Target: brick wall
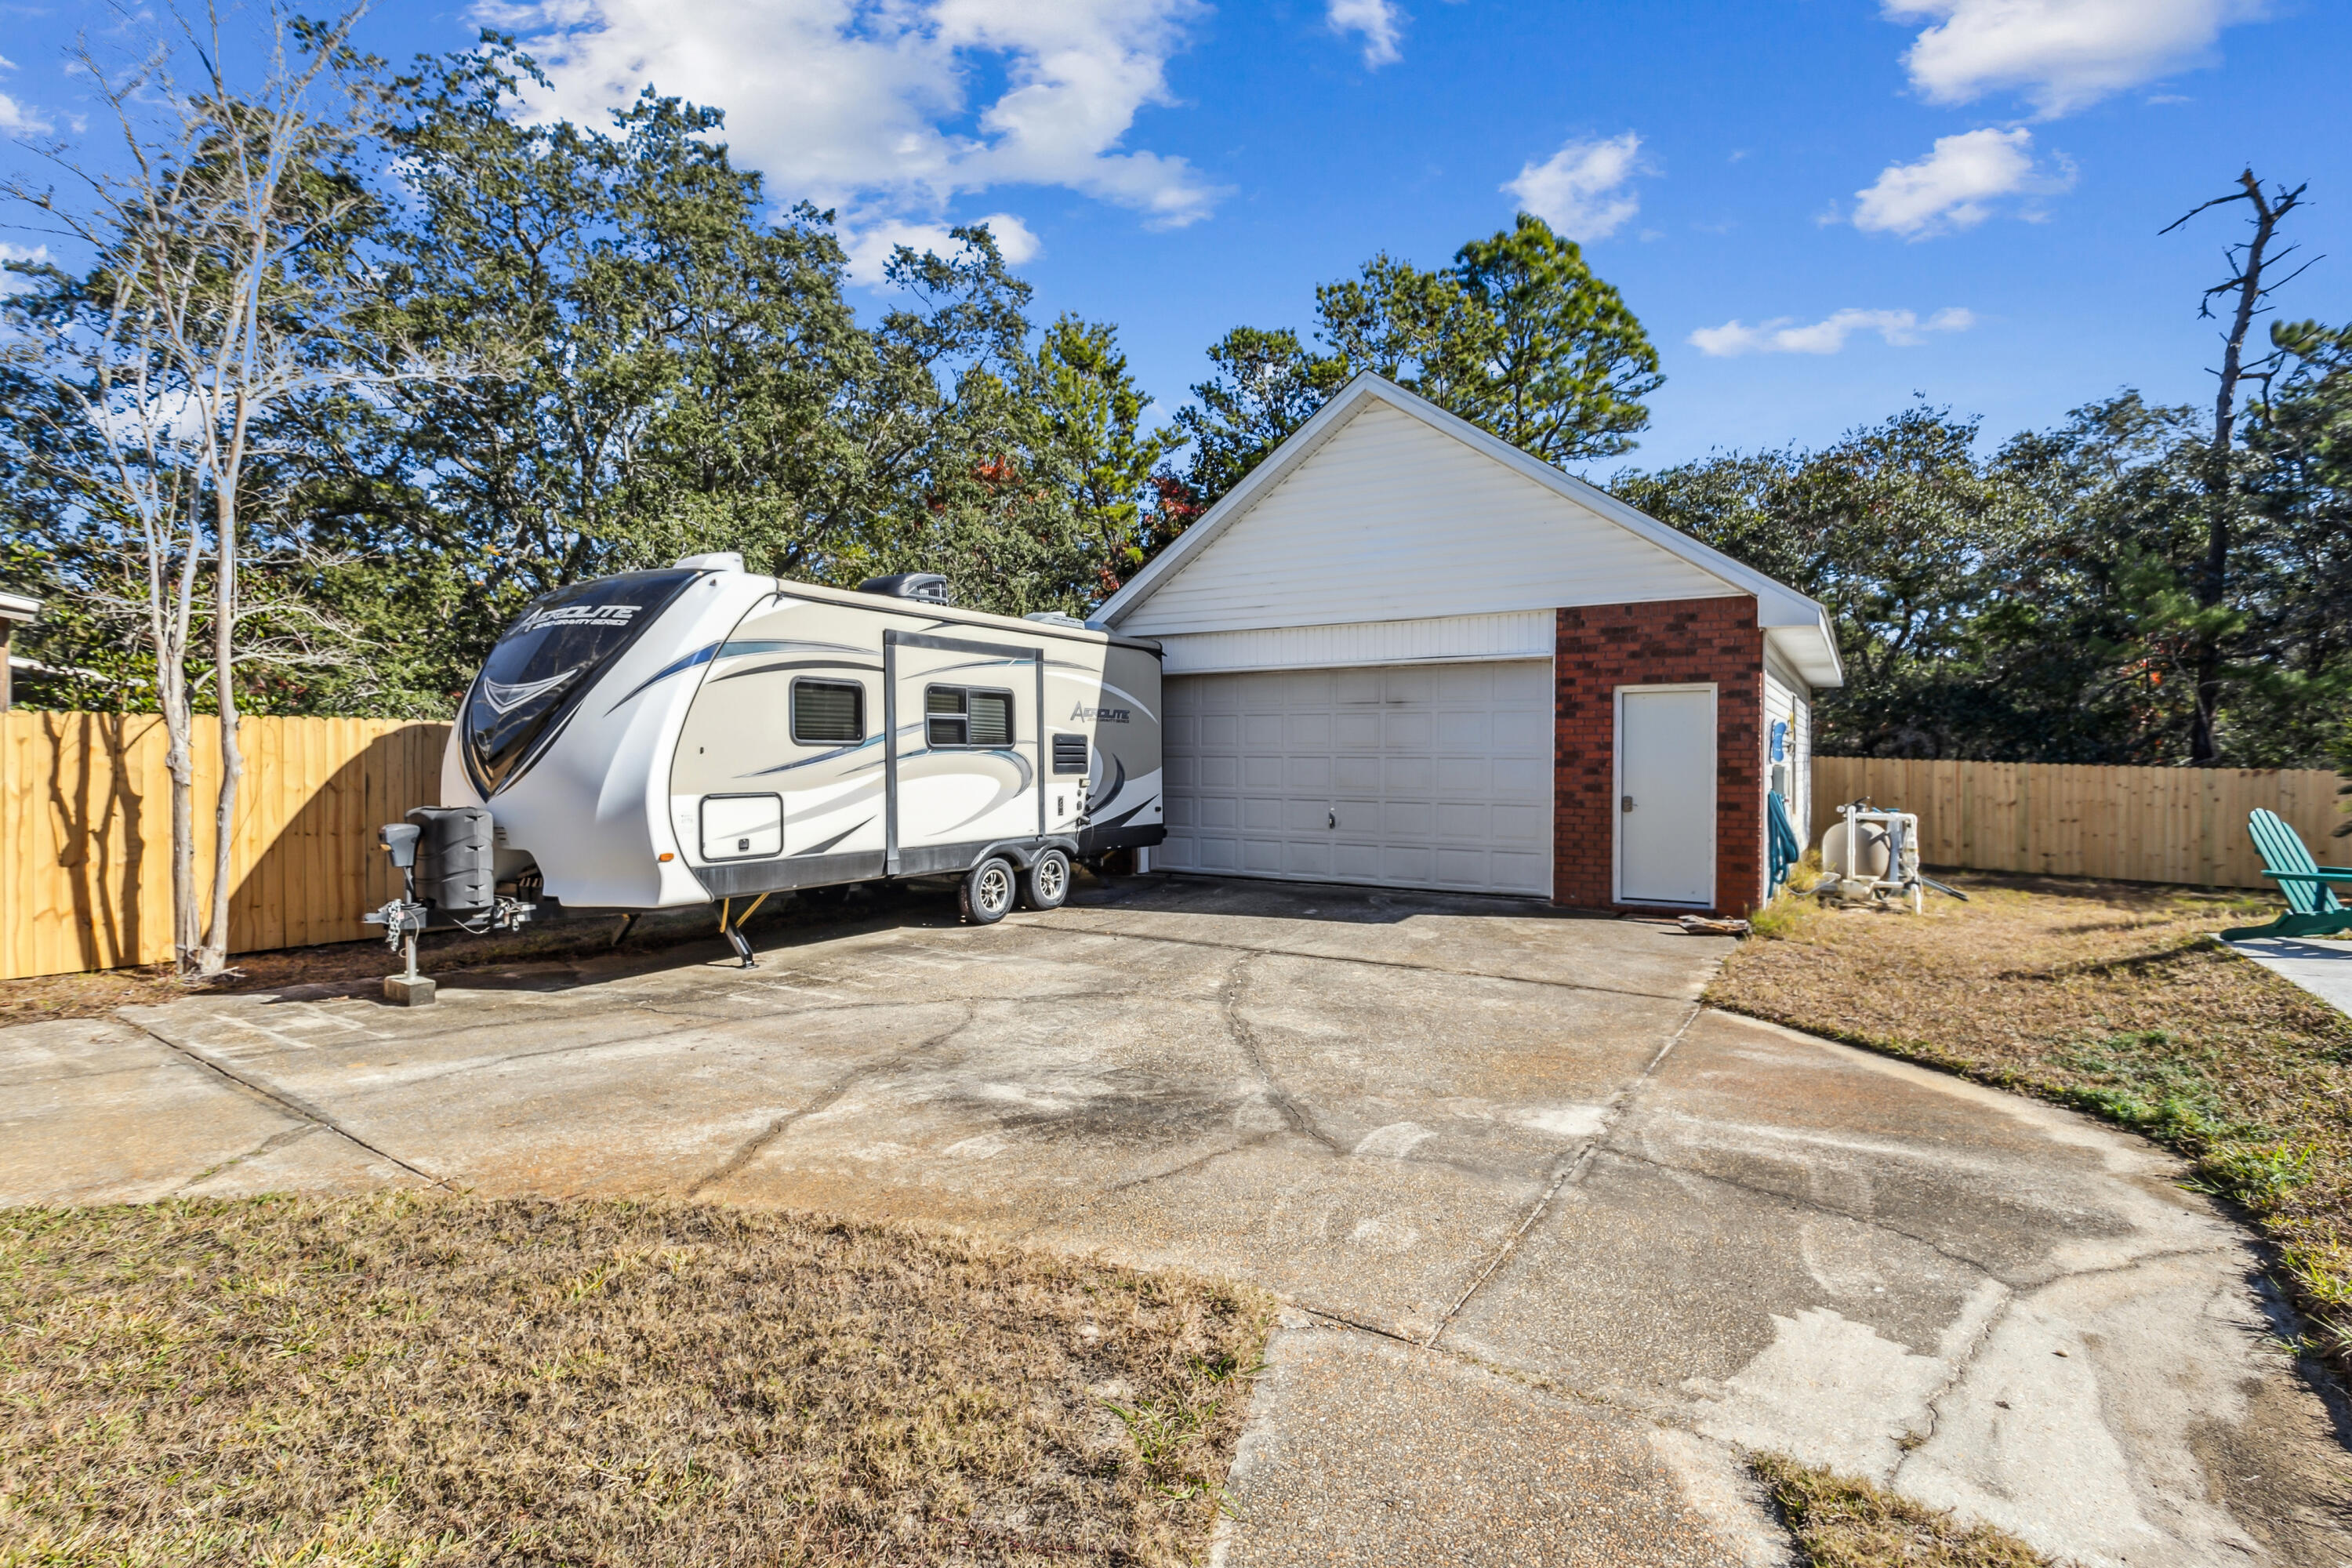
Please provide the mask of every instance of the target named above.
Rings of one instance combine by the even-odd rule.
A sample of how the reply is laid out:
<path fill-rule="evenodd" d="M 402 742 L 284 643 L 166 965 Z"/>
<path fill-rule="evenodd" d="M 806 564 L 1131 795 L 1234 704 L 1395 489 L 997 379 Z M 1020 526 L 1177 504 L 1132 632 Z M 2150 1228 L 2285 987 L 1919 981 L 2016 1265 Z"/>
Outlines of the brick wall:
<path fill-rule="evenodd" d="M 1716 896 L 1720 911 L 1745 914 L 1760 901 L 1764 874 L 1764 742 L 1761 730 L 1763 645 L 1753 597 L 1737 596 L 1560 609 L 1557 613 L 1556 680 L 1555 903 L 1591 909 L 1614 908 L 1612 872 L 1617 801 L 1614 787 L 1614 694 L 1619 686 L 1715 682 L 1717 688 L 1717 800 Z"/>

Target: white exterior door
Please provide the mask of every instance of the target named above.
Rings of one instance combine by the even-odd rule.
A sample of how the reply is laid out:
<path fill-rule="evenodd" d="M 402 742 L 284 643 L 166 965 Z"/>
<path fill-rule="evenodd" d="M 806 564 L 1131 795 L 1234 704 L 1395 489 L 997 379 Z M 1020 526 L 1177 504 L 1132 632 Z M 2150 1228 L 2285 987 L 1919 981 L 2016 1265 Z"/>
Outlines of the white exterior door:
<path fill-rule="evenodd" d="M 1616 900 L 1626 903 L 1713 905 L 1716 855 L 1716 692 L 1712 686 L 1620 687 L 1617 693 L 1616 748 Z"/>
<path fill-rule="evenodd" d="M 1550 661 L 1508 661 L 1169 677 L 1166 686 L 1167 840 L 1153 858 L 1170 869 L 1544 896 L 1550 892 L 1554 732 Z"/>

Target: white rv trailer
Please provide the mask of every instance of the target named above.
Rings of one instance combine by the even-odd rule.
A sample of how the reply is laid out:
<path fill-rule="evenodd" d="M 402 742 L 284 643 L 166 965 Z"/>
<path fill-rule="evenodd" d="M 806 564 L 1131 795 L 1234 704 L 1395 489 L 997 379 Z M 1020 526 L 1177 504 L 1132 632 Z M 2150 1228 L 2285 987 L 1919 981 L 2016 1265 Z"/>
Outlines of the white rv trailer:
<path fill-rule="evenodd" d="M 1021 619 L 952 607 L 933 574 L 877 580 L 856 593 L 748 574 L 731 554 L 576 584 L 539 599 L 499 639 L 463 703 L 441 770 L 444 805 L 488 807 L 499 889 L 528 903 L 614 911 L 653 910 L 887 878 L 962 875 L 968 914 L 983 921 L 1003 918 L 1017 890 L 1041 908 L 1066 897 L 1069 863 L 1163 840 L 1160 652 L 1156 644 L 1091 629 L 1067 617 Z"/>

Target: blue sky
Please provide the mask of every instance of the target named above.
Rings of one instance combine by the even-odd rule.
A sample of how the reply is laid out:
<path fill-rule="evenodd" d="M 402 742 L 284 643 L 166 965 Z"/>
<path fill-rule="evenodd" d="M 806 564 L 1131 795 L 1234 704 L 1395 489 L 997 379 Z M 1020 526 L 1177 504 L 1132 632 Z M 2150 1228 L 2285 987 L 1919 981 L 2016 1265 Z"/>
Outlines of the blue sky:
<path fill-rule="evenodd" d="M 1676 462 L 1718 447 L 1820 442 L 1924 395 L 2008 434 L 2127 384 L 2166 400 L 2204 400 L 2217 348 L 2195 307 L 2239 221 L 2229 208 L 2167 237 L 2157 231 L 2252 164 L 2267 180 L 2312 184 L 2292 236 L 2324 258 L 2283 300 L 2289 314 L 2352 318 L 2352 151 L 2340 86 L 2352 61 L 2352 6 L 2305 0 L 1796 0 L 1784 5 L 1494 3 L 1490 0 L 551 0 L 474 6 L 386 2 L 365 23 L 366 46 L 394 57 L 464 46 L 485 20 L 532 38 L 558 83 L 550 110 L 589 117 L 646 82 L 727 110 L 735 155 L 767 174 L 777 194 L 837 206 L 856 253 L 993 216 L 1046 316 L 1064 309 L 1117 322 L 1136 369 L 1168 414 L 1204 372 L 1203 348 L 1234 324 L 1309 326 L 1313 289 L 1381 249 L 1427 266 L 1528 205 L 1578 237 L 1659 342 L 1667 377 L 1635 464 Z M 0 125 L 68 132 L 87 104 L 61 58 L 77 29 L 117 26 L 108 8 L 0 4 Z"/>

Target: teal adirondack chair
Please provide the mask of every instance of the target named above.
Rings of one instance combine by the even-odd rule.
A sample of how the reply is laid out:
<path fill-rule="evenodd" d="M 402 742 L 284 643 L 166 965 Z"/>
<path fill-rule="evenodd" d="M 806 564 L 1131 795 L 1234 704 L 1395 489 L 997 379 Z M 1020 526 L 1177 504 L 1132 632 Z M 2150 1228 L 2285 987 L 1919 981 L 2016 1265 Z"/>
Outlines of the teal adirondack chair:
<path fill-rule="evenodd" d="M 2220 933 L 2226 940 L 2263 937 L 2312 937 L 2352 931 L 2352 910 L 2339 901 L 2329 883 L 2352 883 L 2352 868 L 2319 867 L 2295 831 L 2275 814 L 2263 808 L 2250 812 L 2249 831 L 2264 861 L 2261 874 L 2276 881 L 2289 910 L 2266 925 L 2229 930 Z"/>

